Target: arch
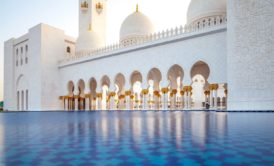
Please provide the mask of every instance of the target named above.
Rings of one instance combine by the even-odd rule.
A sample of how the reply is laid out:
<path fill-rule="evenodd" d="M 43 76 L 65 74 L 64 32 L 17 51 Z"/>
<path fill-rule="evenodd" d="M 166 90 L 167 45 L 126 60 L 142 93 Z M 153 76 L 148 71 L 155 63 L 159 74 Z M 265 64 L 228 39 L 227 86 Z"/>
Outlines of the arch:
<path fill-rule="evenodd" d="M 23 76 L 24 78 L 23 74 L 22 74 L 18 76 L 16 80 L 16 86 L 18 90 L 19 86 L 19 83 L 23 81 L 20 80 L 23 80 Z"/>
<path fill-rule="evenodd" d="M 190 73 L 192 84 L 191 82 L 192 90 L 192 96 L 191 96 L 194 106 L 193 104 L 194 108 L 195 108 L 199 109 L 203 107 L 203 105 L 202 103 L 206 101 L 204 91 L 207 87 L 209 85 L 207 80 L 208 80 L 210 73 L 210 69 L 208 65 L 208 64 L 203 61 L 197 61 L 192 67 Z"/>
<path fill-rule="evenodd" d="M 89 87 L 91 92 L 95 91 L 96 93 L 97 86 L 97 82 L 95 78 L 93 76 L 91 79 L 90 77 L 89 83 Z"/>
<path fill-rule="evenodd" d="M 110 86 L 110 80 L 108 76 L 106 75 L 104 75 L 101 80 L 101 87 L 106 86 L 109 88 Z"/>
<path fill-rule="evenodd" d="M 162 79 L 162 75 L 160 70 L 157 68 L 152 68 L 148 73 L 147 77 L 148 83 L 149 85 L 151 80 L 153 81 L 153 89 L 155 90 L 159 90 L 159 84 Z"/>
<path fill-rule="evenodd" d="M 119 73 L 115 76 L 115 85 L 117 85 L 119 89 L 118 88 L 118 93 L 121 93 L 123 91 L 125 84 L 125 78 L 123 74 Z"/>
<path fill-rule="evenodd" d="M 68 46 L 66 49 L 67 54 L 68 53 L 71 53 L 71 48 Z"/>
<path fill-rule="evenodd" d="M 71 97 L 72 96 L 74 92 L 75 89 L 73 81 L 69 81 L 67 85 L 68 93 Z"/>
<path fill-rule="evenodd" d="M 184 77 L 184 71 L 182 67 L 177 64 L 174 65 L 169 68 L 167 75 L 168 78 L 167 78 L 170 82 L 170 87 L 173 89 L 177 89 L 179 86 L 181 89 L 182 83 L 182 81 Z"/>
<path fill-rule="evenodd" d="M 110 80 L 108 76 L 106 75 L 104 75 L 101 80 L 101 88 L 102 96 L 101 103 L 102 101 L 101 105 L 101 109 L 103 110 L 106 110 L 108 106 L 108 99 L 107 101 L 110 85 Z"/>
<path fill-rule="evenodd" d="M 141 83 L 142 83 L 142 74 L 138 71 L 134 71 L 131 75 L 130 79 L 131 83 L 131 86 L 133 86 L 136 81 L 137 83 L 137 81 Z"/>
<path fill-rule="evenodd" d="M 210 73 L 210 69 L 208 65 L 208 64 L 203 61 L 197 61 L 192 67 L 190 73 L 191 78 L 192 78 L 196 75 L 198 74 L 202 75 L 205 79 L 206 81 L 209 77 Z"/>
<path fill-rule="evenodd" d="M 85 91 L 85 83 L 83 79 L 81 79 L 79 80 L 77 86 L 78 84 L 79 95 L 84 95 Z"/>

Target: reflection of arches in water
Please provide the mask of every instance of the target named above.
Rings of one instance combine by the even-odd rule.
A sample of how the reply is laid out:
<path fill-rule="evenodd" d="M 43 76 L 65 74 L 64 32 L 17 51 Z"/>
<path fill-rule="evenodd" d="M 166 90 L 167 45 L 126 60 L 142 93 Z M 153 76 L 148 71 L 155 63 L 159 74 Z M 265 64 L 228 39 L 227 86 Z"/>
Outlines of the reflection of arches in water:
<path fill-rule="evenodd" d="M 197 61 L 193 66 L 191 70 L 191 75 L 192 85 L 191 83 L 192 89 L 192 100 L 194 104 L 193 107 L 199 109 L 203 107 L 203 102 L 205 102 L 205 96 L 204 92 L 205 90 L 208 86 L 209 85 L 207 81 L 208 78 L 210 73 L 210 69 L 208 65 L 205 62 L 201 61 Z"/>

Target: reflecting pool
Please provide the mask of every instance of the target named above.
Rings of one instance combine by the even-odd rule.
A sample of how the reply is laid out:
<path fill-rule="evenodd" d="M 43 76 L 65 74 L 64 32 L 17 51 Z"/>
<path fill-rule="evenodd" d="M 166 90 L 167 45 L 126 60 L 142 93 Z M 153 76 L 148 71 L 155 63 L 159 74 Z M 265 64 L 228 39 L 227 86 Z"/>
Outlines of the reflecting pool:
<path fill-rule="evenodd" d="M 20 165 L 253 165 L 274 165 L 274 113 L 240 113 L 206 112 L 199 111 L 195 112 L 177 111 L 98 111 L 94 112 L 32 112 L 10 113 L 0 113 L 0 165 L 9 165 L 13 166 Z"/>

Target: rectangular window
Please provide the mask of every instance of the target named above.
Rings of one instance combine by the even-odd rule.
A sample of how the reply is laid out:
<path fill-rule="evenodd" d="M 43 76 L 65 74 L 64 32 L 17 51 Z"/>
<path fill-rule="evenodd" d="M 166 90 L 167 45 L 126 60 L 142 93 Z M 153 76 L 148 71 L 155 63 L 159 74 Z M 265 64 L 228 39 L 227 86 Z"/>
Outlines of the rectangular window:
<path fill-rule="evenodd" d="M 21 92 L 17 91 L 17 110 L 19 110 L 20 104 L 20 93 Z"/>
<path fill-rule="evenodd" d="M 26 110 L 28 110 L 28 90 L 26 90 Z"/>

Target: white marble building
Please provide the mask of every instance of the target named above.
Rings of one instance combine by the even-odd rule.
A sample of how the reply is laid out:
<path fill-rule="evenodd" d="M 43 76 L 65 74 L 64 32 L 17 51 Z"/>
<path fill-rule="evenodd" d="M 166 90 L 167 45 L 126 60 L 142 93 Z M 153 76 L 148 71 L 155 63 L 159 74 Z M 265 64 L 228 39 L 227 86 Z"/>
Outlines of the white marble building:
<path fill-rule="evenodd" d="M 4 98 L 6 110 L 110 110 L 118 109 L 125 110 L 172 109 L 203 109 L 207 103 L 212 109 L 245 110 L 274 110 L 274 0 L 192 0 L 187 13 L 187 24 L 159 32 L 155 32 L 153 24 L 147 16 L 138 9 L 127 17 L 121 26 L 120 33 L 120 41 L 111 45 L 106 45 L 106 10 L 107 4 L 106 0 L 79 0 L 79 37 L 75 39 L 66 35 L 64 31 L 44 24 L 40 24 L 30 29 L 28 33 L 18 38 L 13 38 L 5 42 L 4 81 Z"/>

